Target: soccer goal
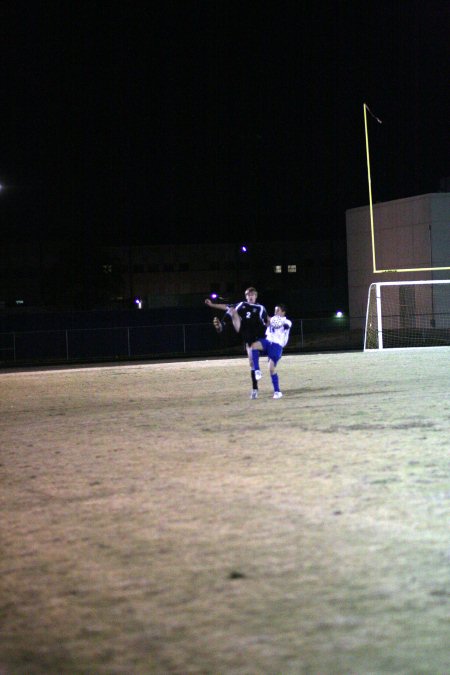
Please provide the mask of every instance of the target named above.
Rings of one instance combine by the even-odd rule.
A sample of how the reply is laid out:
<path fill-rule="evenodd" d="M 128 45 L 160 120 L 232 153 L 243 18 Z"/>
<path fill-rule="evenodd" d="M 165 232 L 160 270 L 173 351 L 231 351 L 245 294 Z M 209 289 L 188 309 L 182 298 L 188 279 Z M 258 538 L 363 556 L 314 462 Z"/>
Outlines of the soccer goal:
<path fill-rule="evenodd" d="M 450 347 L 450 279 L 443 280 L 385 282 L 373 283 L 369 287 L 364 343 L 364 351 L 394 348 Z"/>

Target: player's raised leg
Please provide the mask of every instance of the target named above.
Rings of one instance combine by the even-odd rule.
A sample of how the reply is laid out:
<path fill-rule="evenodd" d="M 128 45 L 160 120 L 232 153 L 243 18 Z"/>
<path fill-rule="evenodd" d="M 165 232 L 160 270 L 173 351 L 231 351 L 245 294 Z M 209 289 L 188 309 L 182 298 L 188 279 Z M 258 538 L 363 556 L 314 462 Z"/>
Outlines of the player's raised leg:
<path fill-rule="evenodd" d="M 238 333 L 240 332 L 241 326 L 241 318 L 239 314 L 234 307 L 230 307 L 228 310 L 229 315 L 230 315 L 232 320 L 233 326 Z"/>

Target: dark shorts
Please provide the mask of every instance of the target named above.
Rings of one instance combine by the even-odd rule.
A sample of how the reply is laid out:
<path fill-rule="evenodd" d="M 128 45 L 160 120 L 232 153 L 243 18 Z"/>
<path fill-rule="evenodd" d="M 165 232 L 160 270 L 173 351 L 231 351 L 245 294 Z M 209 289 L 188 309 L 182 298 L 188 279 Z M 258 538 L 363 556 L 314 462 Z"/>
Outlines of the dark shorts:
<path fill-rule="evenodd" d="M 253 343 L 258 341 L 261 342 L 265 339 L 263 334 L 262 336 L 254 335 L 256 336 L 245 337 L 245 341 L 244 343 L 246 347 L 250 347 L 252 344 Z"/>

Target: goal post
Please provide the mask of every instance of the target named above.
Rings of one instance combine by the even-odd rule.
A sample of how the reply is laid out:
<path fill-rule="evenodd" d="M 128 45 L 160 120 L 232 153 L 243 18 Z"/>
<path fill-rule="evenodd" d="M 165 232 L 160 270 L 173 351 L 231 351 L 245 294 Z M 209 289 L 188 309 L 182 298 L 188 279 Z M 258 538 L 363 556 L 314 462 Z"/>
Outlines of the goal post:
<path fill-rule="evenodd" d="M 364 351 L 398 348 L 450 347 L 450 279 L 440 280 L 384 282 L 373 283 L 369 286 L 364 340 Z"/>
<path fill-rule="evenodd" d="M 391 269 L 380 269 L 377 267 L 376 252 L 376 243 L 374 223 L 373 203 L 372 194 L 372 185 L 370 161 L 369 144 L 368 130 L 367 111 L 380 125 L 382 122 L 370 109 L 365 102 L 363 106 L 365 137 L 368 184 L 369 200 L 369 211 L 371 239 L 373 274 L 413 272 L 438 271 L 443 271 L 450 270 L 450 265 L 443 266 L 421 267 L 407 267 Z"/>

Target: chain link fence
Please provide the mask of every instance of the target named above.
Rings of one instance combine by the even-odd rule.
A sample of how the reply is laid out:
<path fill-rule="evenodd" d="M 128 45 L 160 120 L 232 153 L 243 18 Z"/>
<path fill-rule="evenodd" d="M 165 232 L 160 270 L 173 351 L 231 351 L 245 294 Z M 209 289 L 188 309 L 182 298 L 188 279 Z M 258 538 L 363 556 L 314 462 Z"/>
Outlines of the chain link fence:
<path fill-rule="evenodd" d="M 125 360 L 207 355 L 229 355 L 242 352 L 242 346 L 237 335 L 230 333 L 218 336 L 210 323 L 184 324 L 73 329 L 57 329 L 33 331 L 0 332 L 0 364 L 59 363 Z M 344 318 L 334 319 L 294 319 L 287 351 L 341 349 L 362 349 L 362 331 L 349 331 L 348 320 Z"/>

